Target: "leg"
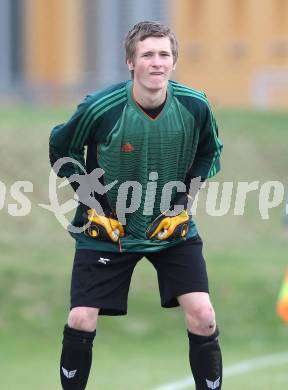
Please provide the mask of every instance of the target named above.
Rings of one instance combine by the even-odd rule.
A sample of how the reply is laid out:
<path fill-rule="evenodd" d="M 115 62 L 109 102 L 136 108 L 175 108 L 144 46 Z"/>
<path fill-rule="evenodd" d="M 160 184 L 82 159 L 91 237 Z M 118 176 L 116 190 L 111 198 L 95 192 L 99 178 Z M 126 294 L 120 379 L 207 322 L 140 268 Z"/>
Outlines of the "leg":
<path fill-rule="evenodd" d="M 136 263 L 141 257 L 141 253 L 140 255 L 112 253 L 108 252 L 100 252 L 92 250 L 76 250 L 73 267 L 71 286 L 71 311 L 68 318 L 68 324 L 64 327 L 63 348 L 61 358 L 60 374 L 62 386 L 64 390 L 84 390 L 87 383 L 92 361 L 92 350 L 93 342 L 96 332 L 97 319 L 99 314 L 116 315 L 126 314 L 128 293 L 132 273 Z"/>
<path fill-rule="evenodd" d="M 222 357 L 218 339 L 219 332 L 216 326 L 214 310 L 210 301 L 209 294 L 204 292 L 193 292 L 178 297 L 178 300 L 183 310 L 188 331 L 190 349 L 189 354 L 190 365 L 194 378 L 196 386 L 196 390 L 213 389 L 221 389 L 222 379 Z"/>
<path fill-rule="evenodd" d="M 172 307 L 181 305 L 184 312 L 187 326 L 190 346 L 190 364 L 195 381 L 197 390 L 220 389 L 222 380 L 222 362 L 221 353 L 217 339 L 218 333 L 215 322 L 215 314 L 209 298 L 208 280 L 205 261 L 202 252 L 202 241 L 198 235 L 170 248 L 147 255 L 149 259 L 157 270 L 162 307 Z"/>
<path fill-rule="evenodd" d="M 178 297 L 178 301 L 182 308 L 184 313 L 187 328 L 189 332 L 195 334 L 203 336 L 208 336 L 212 335 L 215 331 L 216 327 L 215 320 L 215 315 L 214 310 L 210 301 L 209 294 L 204 292 L 193 292 Z"/>
<path fill-rule="evenodd" d="M 60 370 L 61 383 L 64 390 L 84 390 L 87 383 L 92 361 L 92 352 L 93 342 L 96 332 L 96 326 L 99 310 L 99 309 L 87 307 L 75 307 L 70 312 L 68 319 L 68 324 L 64 326 L 63 339 L 63 344 L 61 357 Z"/>

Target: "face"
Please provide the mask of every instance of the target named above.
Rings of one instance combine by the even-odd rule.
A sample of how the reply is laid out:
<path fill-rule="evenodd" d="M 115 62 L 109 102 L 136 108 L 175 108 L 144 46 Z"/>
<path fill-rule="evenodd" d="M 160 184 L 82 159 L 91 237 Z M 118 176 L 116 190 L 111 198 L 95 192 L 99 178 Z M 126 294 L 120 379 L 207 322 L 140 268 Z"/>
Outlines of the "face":
<path fill-rule="evenodd" d="M 171 45 L 169 37 L 149 37 L 142 41 L 137 41 L 136 50 L 133 60 L 127 60 L 127 64 L 130 71 L 134 70 L 134 77 L 133 81 L 138 87 L 150 90 L 158 90 L 167 88 L 167 84 L 175 68 L 175 64 L 173 64 L 173 57 L 171 49 Z"/>

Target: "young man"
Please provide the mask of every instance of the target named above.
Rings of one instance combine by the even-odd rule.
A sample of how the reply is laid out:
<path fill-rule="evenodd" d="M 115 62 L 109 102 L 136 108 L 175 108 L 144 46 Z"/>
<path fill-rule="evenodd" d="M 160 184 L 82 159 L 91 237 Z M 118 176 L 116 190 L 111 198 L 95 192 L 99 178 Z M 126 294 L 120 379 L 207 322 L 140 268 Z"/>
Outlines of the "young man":
<path fill-rule="evenodd" d="M 54 128 L 50 138 L 50 158 L 52 166 L 59 158 L 70 158 L 56 173 L 61 177 L 67 176 L 80 197 L 80 203 L 72 226 L 83 227 L 82 231 L 71 233 L 77 242 L 71 284 L 71 310 L 65 327 L 60 367 L 61 382 L 64 390 L 81 390 L 86 387 L 92 359 L 92 344 L 95 336 L 98 315 L 126 315 L 129 285 L 135 264 L 144 256 L 153 264 L 157 271 L 162 307 L 182 306 L 188 331 L 190 365 L 195 381 L 197 390 L 220 389 L 222 382 L 222 362 L 214 311 L 209 298 L 208 283 L 205 262 L 202 255 L 202 241 L 190 216 L 187 197 L 191 180 L 199 176 L 202 181 L 216 174 L 220 170 L 219 159 L 222 145 L 218 138 L 218 130 L 205 94 L 170 80 L 178 58 L 178 46 L 175 36 L 169 28 L 156 22 L 140 22 L 128 33 L 125 42 L 127 64 L 133 79 L 126 81 L 90 95 L 78 107 L 76 112 L 69 121 Z M 87 174 L 81 176 L 80 164 L 85 167 Z M 171 212 L 164 207 L 167 197 Z M 95 183 L 91 183 L 92 174 L 96 172 Z M 84 147 L 88 153 L 84 159 Z"/>

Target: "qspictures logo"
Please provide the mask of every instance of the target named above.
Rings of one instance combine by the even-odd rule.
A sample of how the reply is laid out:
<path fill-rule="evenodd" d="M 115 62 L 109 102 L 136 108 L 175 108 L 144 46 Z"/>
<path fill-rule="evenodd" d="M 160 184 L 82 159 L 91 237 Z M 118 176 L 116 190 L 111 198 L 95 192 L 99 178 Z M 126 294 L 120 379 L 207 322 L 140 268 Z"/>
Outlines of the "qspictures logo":
<path fill-rule="evenodd" d="M 143 215 L 153 215 L 154 204 L 158 183 L 158 173 L 154 171 L 149 173 L 145 190 L 138 181 L 127 181 L 120 184 L 117 179 L 106 185 L 102 184 L 105 173 L 101 168 L 94 169 L 91 173 L 87 173 L 85 169 L 77 160 L 70 158 L 60 158 L 54 165 L 49 175 L 48 198 L 50 203 L 32 205 L 28 194 L 34 191 L 33 183 L 29 181 L 17 181 L 9 188 L 0 180 L 0 211 L 7 208 L 8 214 L 13 217 L 26 217 L 31 211 L 32 207 L 39 207 L 54 214 L 59 223 L 66 229 L 73 233 L 81 233 L 89 227 L 89 221 L 85 226 L 79 227 L 73 226 L 67 217 L 68 213 L 76 209 L 80 202 L 92 209 L 96 210 L 99 215 L 104 214 L 101 205 L 96 199 L 94 194 L 109 195 L 110 190 L 117 187 L 116 213 L 118 220 L 125 226 L 127 214 L 133 213 L 139 209 L 140 205 L 144 204 Z M 201 182 L 200 177 L 192 179 L 190 183 L 188 208 L 192 216 L 197 214 L 199 196 L 206 196 L 205 203 L 205 212 L 212 217 L 221 217 L 230 213 L 234 216 L 243 216 L 247 211 L 249 200 L 249 196 L 252 192 L 257 195 L 259 217 L 263 220 L 269 220 L 271 208 L 282 207 L 287 218 L 288 214 L 288 200 L 285 199 L 287 192 L 283 183 L 276 180 L 267 181 L 262 183 L 258 180 L 250 182 L 242 181 L 237 182 L 229 181 L 225 182 L 213 181 Z M 160 213 L 166 212 L 170 207 L 172 195 L 175 191 L 183 194 L 186 190 L 186 185 L 180 181 L 170 181 L 164 185 L 161 190 Z M 71 182 L 78 183 L 78 189 L 71 198 L 61 205 L 58 196 L 58 192 Z M 57 185 L 57 175 L 66 164 L 73 164 L 80 174 L 74 174 L 67 179 L 63 179 L 61 184 Z M 175 206 L 170 212 L 171 216 L 177 214 L 183 210 L 183 206 Z M 6 200 L 8 193 L 14 201 L 6 204 Z M 200 189 L 206 188 L 205 195 Z M 129 203 L 127 201 L 129 193 Z"/>

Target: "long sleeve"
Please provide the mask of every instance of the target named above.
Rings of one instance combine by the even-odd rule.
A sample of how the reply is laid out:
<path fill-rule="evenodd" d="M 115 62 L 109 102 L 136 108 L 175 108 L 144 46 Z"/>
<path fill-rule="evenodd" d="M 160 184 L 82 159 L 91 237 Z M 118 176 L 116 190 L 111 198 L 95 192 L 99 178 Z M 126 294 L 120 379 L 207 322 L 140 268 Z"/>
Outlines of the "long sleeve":
<path fill-rule="evenodd" d="M 205 102 L 204 110 L 203 108 L 199 114 L 199 141 L 195 157 L 193 162 L 185 177 L 184 183 L 186 186 L 186 193 L 178 193 L 173 204 L 176 205 L 183 205 L 186 210 L 189 199 L 187 196 L 190 190 L 191 182 L 194 178 L 200 177 L 200 182 L 203 182 L 207 179 L 217 174 L 220 170 L 220 157 L 223 146 L 218 136 L 218 128 L 214 117 L 208 103 Z"/>
<path fill-rule="evenodd" d="M 93 122 L 93 118 L 91 115 L 91 109 L 90 98 L 88 97 L 78 106 L 76 111 L 69 121 L 63 124 L 58 125 L 52 129 L 49 141 L 49 157 L 51 166 L 53 167 L 57 160 L 64 157 L 73 159 L 76 162 L 70 162 L 63 164 L 57 173 L 59 177 L 69 177 L 74 174 L 84 174 L 82 167 L 85 168 L 84 147 L 88 143 L 93 131 L 94 126 Z"/>
<path fill-rule="evenodd" d="M 220 171 L 220 157 L 223 146 L 218 136 L 218 128 L 215 119 L 211 110 L 208 104 L 205 104 L 205 109 L 200 117 L 200 124 L 199 141 L 197 149 L 196 155 L 189 173 L 190 178 L 201 176 L 200 177 L 204 180 L 213 176 Z"/>

